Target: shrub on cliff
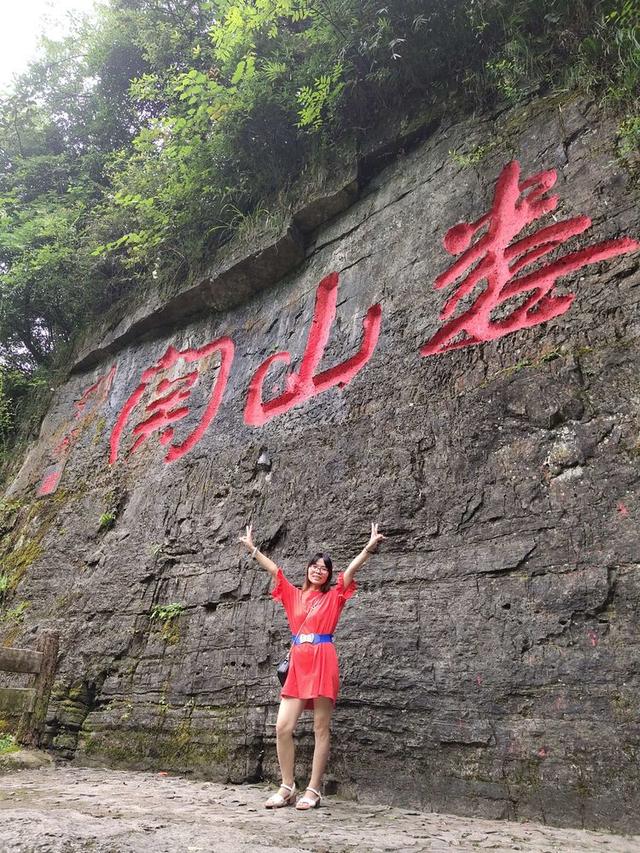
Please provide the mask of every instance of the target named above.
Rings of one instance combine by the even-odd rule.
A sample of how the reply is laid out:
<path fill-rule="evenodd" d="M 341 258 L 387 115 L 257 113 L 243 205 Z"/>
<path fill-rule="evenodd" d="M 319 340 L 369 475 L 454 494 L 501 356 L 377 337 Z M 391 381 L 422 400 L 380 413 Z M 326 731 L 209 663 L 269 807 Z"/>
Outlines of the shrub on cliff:
<path fill-rule="evenodd" d="M 484 105 L 497 98 L 515 101 L 536 87 L 558 84 L 605 89 L 627 109 L 625 143 L 633 146 L 638 125 L 636 99 L 640 74 L 637 2 L 626 0 L 587 3 L 582 0 L 395 0 L 385 3 L 358 0 L 109 0 L 92 23 L 80 23 L 70 38 L 45 42 L 42 55 L 0 103 L 0 366 L 27 374 L 51 367 L 90 318 L 148 280 L 170 281 L 196 274 L 209 255 L 239 228 L 286 203 L 293 183 L 343 144 L 356 145 L 390 115 L 399 121 L 404 111 Z"/>

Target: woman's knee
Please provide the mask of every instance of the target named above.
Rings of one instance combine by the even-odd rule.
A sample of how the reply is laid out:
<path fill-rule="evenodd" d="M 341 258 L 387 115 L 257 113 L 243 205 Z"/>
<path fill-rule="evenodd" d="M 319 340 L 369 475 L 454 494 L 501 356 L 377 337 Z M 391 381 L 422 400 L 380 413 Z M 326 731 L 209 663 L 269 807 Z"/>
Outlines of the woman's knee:
<path fill-rule="evenodd" d="M 292 735 L 295 728 L 296 721 L 285 718 L 283 719 L 278 719 L 276 722 L 276 736 L 279 738 L 284 737 L 288 737 Z"/>
<path fill-rule="evenodd" d="M 330 720 L 319 720 L 314 722 L 314 735 L 316 739 L 320 739 L 327 740 L 330 738 Z"/>

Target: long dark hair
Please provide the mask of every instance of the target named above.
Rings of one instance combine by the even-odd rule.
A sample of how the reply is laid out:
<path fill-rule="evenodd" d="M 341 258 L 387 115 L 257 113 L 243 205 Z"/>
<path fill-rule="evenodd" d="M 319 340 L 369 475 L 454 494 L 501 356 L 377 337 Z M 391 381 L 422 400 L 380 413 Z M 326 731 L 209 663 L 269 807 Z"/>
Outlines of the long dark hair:
<path fill-rule="evenodd" d="M 321 552 L 317 552 L 308 562 L 305 574 L 305 579 L 301 590 L 306 591 L 311 585 L 308 578 L 308 569 L 319 560 L 322 559 L 328 571 L 327 581 L 320 587 L 320 591 L 324 593 L 328 592 L 330 587 L 333 571 L 333 566 L 331 558 L 328 554 Z"/>

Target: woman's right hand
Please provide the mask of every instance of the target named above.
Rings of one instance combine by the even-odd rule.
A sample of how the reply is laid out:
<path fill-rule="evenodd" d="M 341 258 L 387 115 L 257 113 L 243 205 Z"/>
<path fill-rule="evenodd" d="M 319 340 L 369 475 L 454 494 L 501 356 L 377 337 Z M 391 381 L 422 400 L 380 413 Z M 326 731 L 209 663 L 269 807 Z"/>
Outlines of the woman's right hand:
<path fill-rule="evenodd" d="M 252 526 L 248 525 L 244 536 L 240 536 L 239 539 L 240 543 L 244 544 L 248 551 L 253 551 L 254 547 L 252 536 Z"/>

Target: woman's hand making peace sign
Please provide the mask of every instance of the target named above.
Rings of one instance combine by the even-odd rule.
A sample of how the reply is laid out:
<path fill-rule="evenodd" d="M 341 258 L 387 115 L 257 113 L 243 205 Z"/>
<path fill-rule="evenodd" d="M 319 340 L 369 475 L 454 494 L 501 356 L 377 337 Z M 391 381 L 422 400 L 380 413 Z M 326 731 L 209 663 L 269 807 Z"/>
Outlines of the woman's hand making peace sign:
<path fill-rule="evenodd" d="M 371 528 L 371 535 L 368 543 L 358 556 L 354 558 L 344 573 L 344 584 L 345 588 L 349 586 L 356 572 L 367 560 L 375 551 L 380 543 L 388 537 L 378 532 L 378 523 L 372 523 Z"/>
<path fill-rule="evenodd" d="M 252 526 L 247 524 L 246 529 L 245 536 L 240 536 L 239 539 L 240 543 L 244 544 L 248 551 L 253 551 L 254 545 L 252 535 Z"/>
<path fill-rule="evenodd" d="M 382 534 L 378 532 L 378 523 L 372 523 L 371 528 L 371 534 L 370 539 L 365 548 L 370 554 L 376 551 L 378 546 L 382 541 L 388 538 Z"/>
<path fill-rule="evenodd" d="M 239 537 L 239 542 L 245 546 L 250 553 L 252 559 L 256 560 L 260 566 L 269 572 L 273 579 L 277 577 L 278 566 L 265 555 L 260 552 L 257 546 L 254 545 L 252 533 L 252 525 L 247 525 L 245 531 L 245 535 Z"/>

